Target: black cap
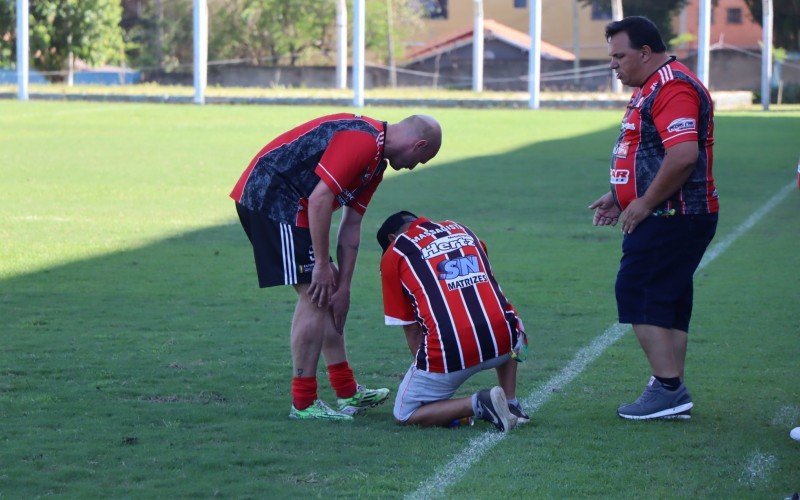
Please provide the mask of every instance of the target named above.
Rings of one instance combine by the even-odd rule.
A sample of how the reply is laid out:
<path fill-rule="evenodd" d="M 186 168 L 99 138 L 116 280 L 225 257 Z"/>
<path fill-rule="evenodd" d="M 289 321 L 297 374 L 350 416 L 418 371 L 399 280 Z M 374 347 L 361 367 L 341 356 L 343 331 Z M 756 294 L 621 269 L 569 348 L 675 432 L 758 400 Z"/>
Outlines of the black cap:
<path fill-rule="evenodd" d="M 384 222 L 377 232 L 377 240 L 382 249 L 382 253 L 385 253 L 391 243 L 389 239 L 389 234 L 397 234 L 398 231 L 404 224 L 415 221 L 418 217 L 412 213 L 407 211 L 399 211 L 389 216 Z"/>

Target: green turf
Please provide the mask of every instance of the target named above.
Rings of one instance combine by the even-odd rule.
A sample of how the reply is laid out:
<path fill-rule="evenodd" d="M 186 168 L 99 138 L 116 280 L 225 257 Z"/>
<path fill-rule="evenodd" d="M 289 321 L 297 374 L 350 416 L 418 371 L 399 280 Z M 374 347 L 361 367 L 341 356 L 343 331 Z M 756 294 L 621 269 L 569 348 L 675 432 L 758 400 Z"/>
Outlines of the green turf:
<path fill-rule="evenodd" d="M 328 496 L 401 497 L 411 492 L 488 428 L 484 425 L 453 430 L 400 428 L 393 423 L 389 404 L 349 424 L 289 421 L 288 328 L 295 297 L 290 289 L 257 290 L 250 251 L 227 194 L 250 158 L 268 139 L 294 124 L 334 109 L 315 107 L 214 107 L 0 101 L 0 342 L 0 497 L 29 498 L 41 496 L 150 498 L 227 496 L 250 498 Z M 614 416 L 617 404 L 636 396 L 646 381 L 647 365 L 632 335 L 627 335 L 533 414 L 533 422 L 504 439 L 444 493 L 454 497 L 732 497 L 783 498 L 800 489 L 800 444 L 788 438 L 790 427 L 800 425 L 800 388 L 798 381 L 800 192 L 795 191 L 698 275 L 687 375 L 696 406 L 692 422 L 627 423 Z M 531 358 L 520 367 L 519 396 L 535 392 L 615 320 L 613 282 L 619 255 L 619 230 L 592 227 L 586 206 L 607 188 L 607 161 L 622 112 L 447 110 L 429 110 L 442 121 L 446 136 L 440 157 L 414 172 L 387 177 L 366 214 L 347 332 L 351 361 L 361 383 L 395 388 L 410 361 L 401 330 L 383 326 L 374 232 L 387 213 L 405 208 L 434 218 L 454 218 L 469 225 L 487 242 L 497 278 L 522 315 L 531 336 Z M 716 169 L 722 208 L 718 242 L 796 177 L 798 112 L 718 114 Z M 364 112 L 391 122 L 417 110 L 380 108 Z M 492 374 L 482 374 L 466 384 L 464 393 L 492 383 Z M 334 397 L 323 374 L 319 394 L 330 401 Z"/>

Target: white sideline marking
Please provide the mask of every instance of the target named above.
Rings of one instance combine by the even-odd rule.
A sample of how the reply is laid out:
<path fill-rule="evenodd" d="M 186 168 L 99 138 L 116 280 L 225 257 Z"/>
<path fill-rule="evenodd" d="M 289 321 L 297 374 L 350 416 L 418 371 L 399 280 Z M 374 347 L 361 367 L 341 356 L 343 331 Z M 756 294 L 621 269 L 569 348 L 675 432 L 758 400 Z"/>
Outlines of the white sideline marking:
<path fill-rule="evenodd" d="M 796 406 L 786 405 L 788 406 L 781 407 L 773 418 L 771 422 L 773 426 L 783 426 L 790 427 L 800 419 L 800 406 Z"/>
<path fill-rule="evenodd" d="M 557 374 L 539 388 L 534 390 L 522 403 L 529 415 L 534 413 L 547 402 L 553 393 L 561 390 L 581 373 L 609 347 L 617 341 L 631 328 L 627 325 L 614 323 L 588 345 L 577 352 L 573 359 Z M 420 483 L 419 488 L 414 492 L 406 495 L 405 499 L 426 499 L 442 497 L 446 489 L 464 477 L 471 466 L 503 439 L 507 435 L 491 431 L 487 431 L 471 440 L 465 449 L 443 466 L 438 468 L 432 477 Z M 696 272 L 700 271 L 725 252 L 732 243 L 752 227 L 787 196 L 795 187 L 794 182 L 783 188 L 721 241 L 711 246 L 700 263 Z M 754 465 L 750 470 L 766 474 L 774 465 L 775 457 L 760 455 L 750 461 Z"/>
<path fill-rule="evenodd" d="M 756 450 L 749 458 L 739 478 L 739 482 L 748 486 L 753 487 L 767 479 L 767 477 L 776 467 L 778 460 L 774 455 L 762 453 Z"/>

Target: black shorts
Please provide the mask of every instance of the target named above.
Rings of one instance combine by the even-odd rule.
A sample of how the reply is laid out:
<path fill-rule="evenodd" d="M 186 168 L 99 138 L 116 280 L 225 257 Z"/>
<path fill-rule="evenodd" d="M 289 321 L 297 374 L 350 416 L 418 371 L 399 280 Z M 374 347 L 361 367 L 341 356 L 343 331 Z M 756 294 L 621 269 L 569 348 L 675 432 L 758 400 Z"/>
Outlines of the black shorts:
<path fill-rule="evenodd" d="M 624 236 L 622 246 L 623 254 L 617 276 L 615 289 L 620 323 L 651 325 L 688 332 L 693 302 L 693 275 L 715 233 L 718 219 L 717 214 L 681 215 L 667 217 L 649 217 L 637 226 L 633 233 Z"/>
<path fill-rule="evenodd" d="M 309 284 L 314 265 L 313 248 L 309 229 L 295 226 L 270 219 L 263 213 L 250 210 L 236 202 L 237 212 L 242 226 L 252 245 L 259 284 L 261 288 L 282 285 Z"/>

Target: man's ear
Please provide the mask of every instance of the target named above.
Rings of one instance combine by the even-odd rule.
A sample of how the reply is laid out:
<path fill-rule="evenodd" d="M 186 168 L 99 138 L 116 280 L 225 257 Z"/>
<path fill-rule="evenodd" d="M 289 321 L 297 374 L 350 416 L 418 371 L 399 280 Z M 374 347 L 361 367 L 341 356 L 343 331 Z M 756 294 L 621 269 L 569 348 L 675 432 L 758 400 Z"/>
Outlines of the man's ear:
<path fill-rule="evenodd" d="M 640 50 L 643 60 L 646 62 L 651 58 L 652 54 L 652 48 L 648 45 L 644 45 Z"/>
<path fill-rule="evenodd" d="M 424 139 L 421 139 L 415 143 L 414 147 L 415 151 L 417 149 L 423 149 L 428 146 L 428 141 Z"/>
<path fill-rule="evenodd" d="M 397 236 L 395 233 L 389 233 L 387 236 L 388 239 L 390 244 L 396 240 Z"/>

